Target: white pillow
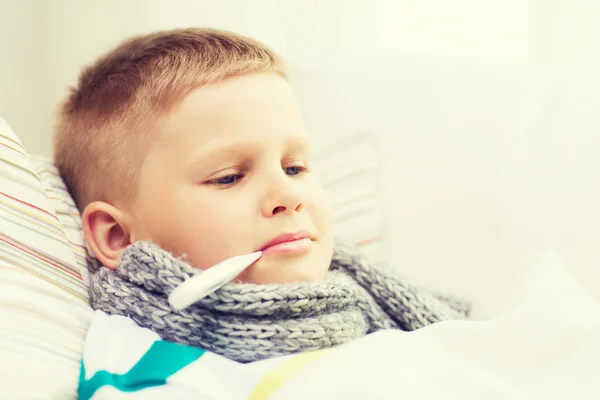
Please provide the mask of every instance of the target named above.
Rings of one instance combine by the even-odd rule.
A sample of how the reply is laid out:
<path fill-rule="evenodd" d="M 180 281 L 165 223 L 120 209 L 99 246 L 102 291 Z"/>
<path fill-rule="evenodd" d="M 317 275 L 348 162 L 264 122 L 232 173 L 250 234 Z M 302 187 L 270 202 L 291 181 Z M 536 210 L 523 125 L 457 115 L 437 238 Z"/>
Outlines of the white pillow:
<path fill-rule="evenodd" d="M 327 69 L 320 64 L 316 67 L 297 63 L 291 66 L 290 81 L 303 113 L 305 125 L 314 147 L 314 170 L 319 176 L 324 188 L 332 203 L 334 219 L 334 232 L 336 236 L 355 245 L 368 257 L 375 261 L 385 261 L 383 233 L 383 218 L 380 180 L 381 172 L 381 133 L 380 116 L 373 112 L 372 105 L 377 96 L 376 89 L 368 79 L 356 79 L 356 76 L 345 74 L 346 69 L 335 68 Z M 336 71 L 331 74 L 324 71 Z"/>
<path fill-rule="evenodd" d="M 370 132 L 360 132 L 334 139 L 325 145 L 317 147 L 314 162 L 315 169 L 332 206 L 334 233 L 336 237 L 354 245 L 364 254 L 373 261 L 383 261 L 382 212 L 378 190 L 379 163 L 377 158 L 376 137 Z"/>

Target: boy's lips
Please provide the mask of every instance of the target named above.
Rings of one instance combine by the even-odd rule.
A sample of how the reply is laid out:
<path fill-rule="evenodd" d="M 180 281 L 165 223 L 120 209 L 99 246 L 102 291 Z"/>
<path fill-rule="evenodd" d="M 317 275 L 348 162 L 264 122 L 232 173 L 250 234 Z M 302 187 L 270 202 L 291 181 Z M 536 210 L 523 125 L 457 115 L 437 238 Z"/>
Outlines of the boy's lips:
<path fill-rule="evenodd" d="M 265 254 L 284 253 L 303 253 L 308 251 L 312 246 L 312 239 L 310 234 L 304 231 L 300 231 L 295 233 L 286 233 L 278 236 L 263 245 L 260 250 Z"/>

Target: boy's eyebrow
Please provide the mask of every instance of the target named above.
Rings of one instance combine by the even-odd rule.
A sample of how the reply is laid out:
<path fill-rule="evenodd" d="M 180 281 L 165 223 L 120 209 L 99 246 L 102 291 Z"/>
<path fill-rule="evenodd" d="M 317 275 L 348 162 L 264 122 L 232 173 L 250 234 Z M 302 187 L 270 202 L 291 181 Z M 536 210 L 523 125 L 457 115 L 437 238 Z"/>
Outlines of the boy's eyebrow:
<path fill-rule="evenodd" d="M 215 141 L 214 143 L 202 148 L 202 150 L 194 154 L 191 160 L 193 164 L 201 163 L 215 157 L 220 157 L 234 154 L 241 148 L 246 149 L 259 146 L 261 145 L 254 140 L 248 140 L 244 141 L 234 141 L 229 142 L 225 141 Z M 284 142 L 284 147 L 305 150 L 310 149 L 310 141 L 305 135 L 290 135 L 285 137 Z"/>

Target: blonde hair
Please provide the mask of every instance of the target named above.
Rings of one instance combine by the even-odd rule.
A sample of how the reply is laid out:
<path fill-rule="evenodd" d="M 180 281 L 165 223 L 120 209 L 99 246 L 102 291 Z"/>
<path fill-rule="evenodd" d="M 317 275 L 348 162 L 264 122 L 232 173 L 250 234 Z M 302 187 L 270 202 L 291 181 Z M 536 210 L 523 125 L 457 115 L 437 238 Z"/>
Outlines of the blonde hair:
<path fill-rule="evenodd" d="M 83 70 L 77 84 L 59 108 L 54 142 L 55 162 L 80 212 L 92 201 L 131 201 L 135 196 L 140 167 L 151 143 L 151 135 L 156 131 L 161 119 L 192 90 L 204 84 L 217 82 L 233 76 L 257 72 L 272 72 L 286 78 L 283 62 L 271 49 L 250 38 L 219 30 L 195 28 L 167 31 L 135 37 L 123 43 Z"/>

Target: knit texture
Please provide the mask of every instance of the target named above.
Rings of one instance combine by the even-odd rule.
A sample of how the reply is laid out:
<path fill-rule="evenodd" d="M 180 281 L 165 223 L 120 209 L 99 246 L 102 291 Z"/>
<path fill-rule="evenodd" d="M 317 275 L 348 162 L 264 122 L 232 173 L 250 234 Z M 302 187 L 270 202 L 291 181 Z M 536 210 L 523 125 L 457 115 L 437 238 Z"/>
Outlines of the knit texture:
<path fill-rule="evenodd" d="M 89 289 L 92 308 L 114 315 L 122 315 L 132 319 L 139 325 L 152 330 L 168 341 L 200 347 L 240 362 L 247 362 L 336 346 L 381 329 L 415 330 L 439 321 L 467 318 L 468 310 L 462 303 L 448 303 L 430 293 L 410 285 L 387 268 L 371 264 L 353 248 L 341 243 L 336 243 L 330 269 L 324 281 L 316 283 L 274 284 L 261 285 L 245 283 L 230 283 L 184 310 L 174 311 L 168 303 L 168 295 L 180 284 L 201 271 L 150 242 L 135 242 L 124 251 L 116 271 L 103 267 L 92 272 Z"/>

